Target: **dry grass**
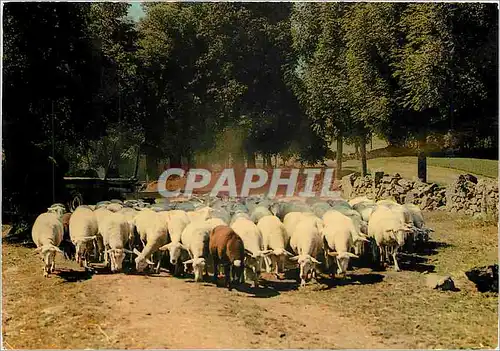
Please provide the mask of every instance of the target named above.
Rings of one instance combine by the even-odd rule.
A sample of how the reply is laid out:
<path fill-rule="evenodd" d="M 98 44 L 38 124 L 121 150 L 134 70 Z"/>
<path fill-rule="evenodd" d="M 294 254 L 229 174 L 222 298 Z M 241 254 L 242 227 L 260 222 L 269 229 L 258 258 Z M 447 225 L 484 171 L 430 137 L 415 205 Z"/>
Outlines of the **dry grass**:
<path fill-rule="evenodd" d="M 443 244 L 427 256 L 426 269 L 432 269 L 439 274 L 451 274 L 460 292 L 444 292 L 427 289 L 425 285 L 425 275 L 416 271 L 406 271 L 399 273 L 388 271 L 383 273 L 384 277 L 383 282 L 372 284 L 353 284 L 341 286 L 325 291 L 303 293 L 320 303 L 325 303 L 341 310 L 345 315 L 357 315 L 363 320 L 378 326 L 380 334 L 387 338 L 399 336 L 408 339 L 411 348 L 497 348 L 498 316 L 498 294 L 477 292 L 474 285 L 464 276 L 464 272 L 477 265 L 483 266 L 498 262 L 498 238 L 496 224 L 484 223 L 465 217 L 452 216 L 443 212 L 426 213 L 426 219 L 429 226 L 436 230 L 432 238 Z M 355 278 L 363 278 L 364 273 L 356 272 Z"/>
<path fill-rule="evenodd" d="M 494 177 L 499 174 L 494 172 L 494 165 L 490 164 L 495 161 L 498 166 L 498 161 L 484 160 L 477 160 L 468 167 L 463 166 L 468 162 L 453 162 L 449 159 L 429 158 L 427 166 L 427 181 L 430 182 L 445 185 L 452 183 L 462 174 L 467 173 L 473 174 L 479 178 L 485 178 L 483 176 Z M 410 179 L 417 179 L 417 162 L 415 157 L 381 157 L 367 160 L 368 172 L 383 171 L 388 174 L 399 173 L 403 178 Z M 361 168 L 361 160 L 350 160 L 343 163 L 343 175 L 355 172 L 360 172 Z M 451 166 L 462 167 L 460 168 L 454 168 Z"/>

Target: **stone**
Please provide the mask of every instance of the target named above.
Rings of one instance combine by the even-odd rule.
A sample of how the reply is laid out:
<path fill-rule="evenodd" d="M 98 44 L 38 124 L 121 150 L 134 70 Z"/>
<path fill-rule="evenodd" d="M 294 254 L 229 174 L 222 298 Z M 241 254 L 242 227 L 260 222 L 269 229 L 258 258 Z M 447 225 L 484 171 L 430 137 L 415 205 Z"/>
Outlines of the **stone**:
<path fill-rule="evenodd" d="M 497 294 L 499 290 L 498 281 L 498 264 L 488 266 L 476 267 L 466 272 L 465 273 L 466 277 L 475 284 L 479 292 L 497 292 Z"/>
<path fill-rule="evenodd" d="M 466 174 L 463 176 L 465 180 L 473 183 L 476 184 L 478 183 L 478 181 L 477 177 L 474 176 L 470 174 Z"/>
<path fill-rule="evenodd" d="M 453 280 L 450 275 L 442 276 L 435 274 L 428 274 L 426 278 L 426 285 L 428 288 L 440 290 L 445 291 L 455 291 L 459 290 L 455 287 L 455 285 Z"/>

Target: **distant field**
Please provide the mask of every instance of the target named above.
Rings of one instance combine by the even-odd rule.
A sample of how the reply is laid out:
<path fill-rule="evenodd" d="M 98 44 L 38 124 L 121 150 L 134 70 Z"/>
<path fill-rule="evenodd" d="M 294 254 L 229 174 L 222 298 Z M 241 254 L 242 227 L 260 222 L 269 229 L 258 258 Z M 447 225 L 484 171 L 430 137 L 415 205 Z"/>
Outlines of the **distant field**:
<path fill-rule="evenodd" d="M 479 177 L 498 178 L 498 161 L 492 160 L 461 158 L 427 158 L 428 182 L 432 182 L 443 185 L 453 182 L 460 174 L 469 173 Z M 417 175 L 417 157 L 385 157 L 383 158 L 377 158 L 368 160 L 368 168 L 370 172 L 382 170 L 389 174 L 398 173 L 402 176 L 409 179 L 416 179 Z M 343 163 L 343 174 L 347 174 L 361 170 L 361 160 L 350 160 Z"/>

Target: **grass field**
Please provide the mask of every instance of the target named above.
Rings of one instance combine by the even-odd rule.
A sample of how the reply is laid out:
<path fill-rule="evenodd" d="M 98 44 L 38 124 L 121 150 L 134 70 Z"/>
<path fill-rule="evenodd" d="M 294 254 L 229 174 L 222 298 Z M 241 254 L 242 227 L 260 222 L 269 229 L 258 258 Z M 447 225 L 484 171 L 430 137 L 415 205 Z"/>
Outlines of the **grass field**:
<path fill-rule="evenodd" d="M 498 254 L 497 227 L 495 223 L 483 222 L 439 211 L 424 214 L 428 226 L 434 229 L 432 243 L 424 253 L 401 262 L 402 272 L 374 271 L 369 268 L 357 268 L 344 280 L 336 278 L 333 285 L 328 277 L 299 290 L 293 276 L 298 273 L 292 270 L 285 281 L 264 280 L 265 287 L 254 289 L 247 287 L 230 292 L 211 283 L 195 283 L 190 279 L 173 278 L 164 271 L 159 275 L 107 274 L 85 275 L 75 263 L 57 257 L 57 275 L 43 279 L 40 260 L 29 247 L 4 242 L 2 246 L 3 258 L 3 335 L 6 348 L 289 348 L 344 348 L 399 349 L 426 348 L 469 349 L 497 347 L 498 293 L 478 293 L 475 287 L 463 273 L 476 265 L 488 265 L 497 262 Z M 451 275 L 460 290 L 456 292 L 431 290 L 425 286 L 426 272 Z"/>
<path fill-rule="evenodd" d="M 498 178 L 498 161 L 477 159 L 459 158 L 427 158 L 427 181 L 443 185 L 453 182 L 460 174 L 469 173 L 479 177 Z M 409 179 L 417 179 L 417 157 L 383 157 L 367 160 L 369 172 L 380 171 L 390 174 L 399 173 L 403 177 Z M 361 169 L 361 160 L 350 160 L 343 163 L 343 168 L 342 173 L 345 175 L 354 172 L 359 172 Z"/>

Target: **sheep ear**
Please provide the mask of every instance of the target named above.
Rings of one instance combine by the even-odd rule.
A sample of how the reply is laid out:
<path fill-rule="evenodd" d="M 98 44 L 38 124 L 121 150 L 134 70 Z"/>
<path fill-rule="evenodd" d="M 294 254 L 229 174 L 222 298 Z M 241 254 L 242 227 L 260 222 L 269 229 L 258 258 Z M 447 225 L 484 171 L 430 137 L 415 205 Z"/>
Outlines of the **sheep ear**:
<path fill-rule="evenodd" d="M 267 256 L 273 253 L 273 250 L 267 250 L 260 252 L 263 254 L 261 255 Z"/>
<path fill-rule="evenodd" d="M 249 249 L 245 249 L 245 254 L 251 257 L 253 257 L 253 253 L 248 250 Z"/>
<path fill-rule="evenodd" d="M 134 248 L 133 251 L 133 253 L 139 256 L 141 253 L 136 249 L 138 248 Z"/>
<path fill-rule="evenodd" d="M 171 244 L 167 244 L 162 246 L 157 250 L 164 251 L 165 251 L 169 249 L 170 245 Z"/>
<path fill-rule="evenodd" d="M 317 264 L 321 264 L 322 263 L 313 257 L 311 257 L 312 262 Z"/>
<path fill-rule="evenodd" d="M 126 249 L 123 249 L 124 252 L 128 254 L 134 254 L 134 252 L 130 250 Z"/>
<path fill-rule="evenodd" d="M 286 250 L 284 250 L 284 253 L 288 256 L 293 256 L 293 254 Z"/>
<path fill-rule="evenodd" d="M 369 240 L 364 236 L 359 236 L 353 241 L 358 242 L 369 242 Z"/>
<path fill-rule="evenodd" d="M 192 264 L 194 260 L 193 259 L 189 259 L 189 260 L 183 262 L 184 265 L 191 264 Z"/>
<path fill-rule="evenodd" d="M 354 254 L 350 252 L 346 252 L 346 256 L 350 257 L 351 258 L 359 258 L 359 256 Z"/>
<path fill-rule="evenodd" d="M 338 252 L 334 252 L 330 251 L 329 250 L 328 255 L 334 257 L 338 256 Z"/>
<path fill-rule="evenodd" d="M 188 251 L 188 247 L 184 245 L 181 243 L 180 244 L 181 249 L 183 249 L 187 251 Z"/>
<path fill-rule="evenodd" d="M 154 265 L 154 263 L 148 259 L 145 260 L 147 264 L 152 265 Z"/>
<path fill-rule="evenodd" d="M 62 254 L 64 254 L 64 252 L 56 246 L 55 245 L 51 247 L 51 250 L 53 250 Z"/>
<path fill-rule="evenodd" d="M 291 261 L 298 261 L 299 257 L 300 256 L 296 256 L 289 258 Z"/>
<path fill-rule="evenodd" d="M 42 251 L 43 247 L 42 245 L 41 247 L 37 247 L 34 251 L 36 253 L 38 253 Z"/>

